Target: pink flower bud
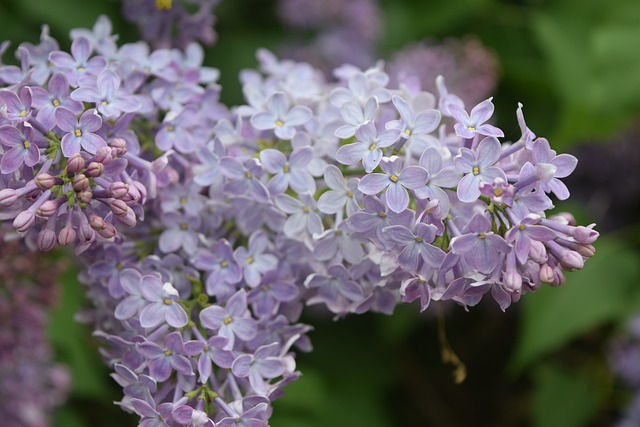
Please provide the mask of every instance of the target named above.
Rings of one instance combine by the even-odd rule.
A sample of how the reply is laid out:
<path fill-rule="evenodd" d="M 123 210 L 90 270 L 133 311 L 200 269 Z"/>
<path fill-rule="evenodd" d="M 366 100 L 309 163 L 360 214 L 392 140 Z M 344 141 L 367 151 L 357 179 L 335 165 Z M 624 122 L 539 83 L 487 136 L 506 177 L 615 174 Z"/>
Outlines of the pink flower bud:
<path fill-rule="evenodd" d="M 129 191 L 129 185 L 123 182 L 115 182 L 111 184 L 110 189 L 112 196 L 113 197 L 117 199 L 121 199 L 125 197 Z"/>
<path fill-rule="evenodd" d="M 46 190 L 51 188 L 58 183 L 59 179 L 47 173 L 41 173 L 36 176 L 34 180 L 37 187 L 43 190 Z"/>
<path fill-rule="evenodd" d="M 35 216 L 33 212 L 29 210 L 26 210 L 19 213 L 16 217 L 13 222 L 13 226 L 15 230 L 22 233 L 27 231 L 34 225 L 35 221 Z"/>
<path fill-rule="evenodd" d="M 76 194 L 76 196 L 77 200 L 81 202 L 81 203 L 88 204 L 93 200 L 93 193 L 90 191 L 82 191 Z"/>
<path fill-rule="evenodd" d="M 95 233 L 94 231 L 87 222 L 83 222 L 79 228 L 79 239 L 81 243 L 87 243 L 93 241 L 95 238 Z"/>
<path fill-rule="evenodd" d="M 574 251 L 568 250 L 560 256 L 560 262 L 563 267 L 570 270 L 577 269 L 582 269 L 584 265 L 584 260 L 582 256 Z"/>
<path fill-rule="evenodd" d="M 73 186 L 74 190 L 78 192 L 86 190 L 89 188 L 90 184 L 89 180 L 86 175 L 82 174 L 78 174 L 74 176 L 73 181 Z"/>
<path fill-rule="evenodd" d="M 37 211 L 37 215 L 40 216 L 45 217 L 49 217 L 55 214 L 60 206 L 61 205 L 54 200 L 46 200 L 40 207 Z"/>
<path fill-rule="evenodd" d="M 91 177 L 95 178 L 101 176 L 104 172 L 104 165 L 101 163 L 95 162 L 91 162 L 88 166 L 84 173 L 88 176 Z"/>
<path fill-rule="evenodd" d="M 89 217 L 89 224 L 93 230 L 97 231 L 101 231 L 104 230 L 105 226 L 106 223 L 104 219 L 94 214 Z"/>
<path fill-rule="evenodd" d="M 522 285 L 522 276 L 515 271 L 511 270 L 506 272 L 504 276 L 504 283 L 507 289 L 513 292 L 520 292 Z"/>
<path fill-rule="evenodd" d="M 590 244 L 597 240 L 599 233 L 591 228 L 582 226 L 579 226 L 575 228 L 573 237 L 577 242 L 586 244 Z"/>
<path fill-rule="evenodd" d="M 104 228 L 101 230 L 95 230 L 104 238 L 109 239 L 113 237 L 117 234 L 117 232 L 114 225 L 110 223 L 106 222 L 104 224 Z"/>
<path fill-rule="evenodd" d="M 126 141 L 122 138 L 114 138 L 109 144 L 111 148 L 114 157 L 120 157 L 127 153 L 127 145 Z"/>
<path fill-rule="evenodd" d="M 553 281 L 554 277 L 554 271 L 552 267 L 551 267 L 547 264 L 543 264 L 540 269 L 539 273 L 539 277 L 541 281 L 546 283 L 550 283 Z"/>
<path fill-rule="evenodd" d="M 74 155 L 67 161 L 67 172 L 69 175 L 73 175 L 77 173 L 85 167 L 85 161 L 79 153 L 78 153 Z"/>
<path fill-rule="evenodd" d="M 126 214 L 122 216 L 118 216 L 117 218 L 120 222 L 129 227 L 131 227 L 135 226 L 137 221 L 135 213 L 130 207 L 126 207 L 128 209 Z"/>
<path fill-rule="evenodd" d="M 108 147 L 100 147 L 97 151 L 94 157 L 93 161 L 104 164 L 105 165 L 109 164 L 113 159 L 112 153 L 110 148 Z"/>
<path fill-rule="evenodd" d="M 42 251 L 48 251 L 52 250 L 55 246 L 56 240 L 56 236 L 55 231 L 45 228 L 39 232 L 37 242 L 38 248 Z"/>
<path fill-rule="evenodd" d="M 58 236 L 58 242 L 62 245 L 68 245 L 74 242 L 76 239 L 77 234 L 76 233 L 72 226 L 67 226 L 63 228 L 62 229 Z"/>
<path fill-rule="evenodd" d="M 118 217 L 119 217 L 127 215 L 127 210 L 129 209 L 127 205 L 123 200 L 115 199 L 109 205 L 112 212 Z"/>
<path fill-rule="evenodd" d="M 18 197 L 16 190 L 7 188 L 7 189 L 0 190 L 0 207 L 7 207 L 11 206 L 17 201 Z"/>

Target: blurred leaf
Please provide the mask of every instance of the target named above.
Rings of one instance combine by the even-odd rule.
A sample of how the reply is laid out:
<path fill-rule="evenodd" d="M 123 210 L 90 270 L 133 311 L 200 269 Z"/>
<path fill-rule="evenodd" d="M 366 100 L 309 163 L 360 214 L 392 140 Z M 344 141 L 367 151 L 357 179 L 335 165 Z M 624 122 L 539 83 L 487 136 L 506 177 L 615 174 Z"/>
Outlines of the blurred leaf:
<path fill-rule="evenodd" d="M 542 356 L 562 346 L 595 326 L 624 318 L 638 305 L 639 289 L 636 278 L 640 275 L 640 256 L 615 240 L 603 237 L 596 243 L 597 253 L 593 258 L 587 261 L 583 270 L 567 274 L 567 282 L 561 287 L 555 289 L 545 285 L 539 291 L 523 298 L 523 313 L 521 325 L 520 338 L 510 365 L 511 372 L 516 373 Z"/>
<path fill-rule="evenodd" d="M 553 365 L 545 365 L 536 370 L 535 377 L 536 384 L 532 411 L 534 427 L 579 427 L 585 425 L 596 414 L 602 398 L 602 393 L 585 374 L 569 371 Z"/>
<path fill-rule="evenodd" d="M 56 410 L 54 414 L 53 427 L 84 427 L 83 420 L 77 413 L 72 410 L 65 407 L 61 407 Z"/>
<path fill-rule="evenodd" d="M 73 318 L 82 306 L 84 299 L 84 289 L 77 280 L 77 273 L 76 269 L 69 269 L 60 280 L 61 284 L 62 297 L 59 306 L 51 313 L 48 331 L 49 338 L 55 349 L 57 358 L 68 366 L 71 371 L 73 384 L 72 393 L 85 398 L 95 398 L 108 399 L 112 397 L 108 384 L 110 380 L 106 367 L 102 363 L 98 352 L 89 335 L 89 328 L 76 322 Z"/>

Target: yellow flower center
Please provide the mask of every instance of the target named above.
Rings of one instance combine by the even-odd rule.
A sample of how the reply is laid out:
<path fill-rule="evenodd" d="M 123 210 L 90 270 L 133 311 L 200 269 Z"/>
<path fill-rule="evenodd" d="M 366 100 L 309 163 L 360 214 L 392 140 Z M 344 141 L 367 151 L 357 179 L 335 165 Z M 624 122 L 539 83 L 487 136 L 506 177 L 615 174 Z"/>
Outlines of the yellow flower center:
<path fill-rule="evenodd" d="M 56 107 L 60 105 L 60 101 L 57 99 L 53 99 L 52 102 L 52 104 Z"/>
<path fill-rule="evenodd" d="M 22 110 L 19 115 L 21 117 L 25 117 L 27 114 L 26 110 Z"/>
<path fill-rule="evenodd" d="M 267 292 L 269 290 L 269 286 L 267 285 L 262 285 L 261 288 L 262 291 Z"/>
<path fill-rule="evenodd" d="M 227 325 L 231 323 L 232 323 L 233 319 L 230 317 L 228 316 L 224 318 L 223 322 L 226 326 Z"/>
<path fill-rule="evenodd" d="M 168 349 L 164 351 L 164 353 L 166 356 L 170 356 L 172 355 L 172 351 Z"/>
<path fill-rule="evenodd" d="M 475 131 L 476 129 L 476 128 L 472 126 L 468 126 L 467 129 L 470 131 Z"/>
<path fill-rule="evenodd" d="M 353 198 L 353 193 L 351 191 L 347 191 L 347 193 L 346 194 L 348 198 Z"/>
<path fill-rule="evenodd" d="M 475 176 L 479 175 L 480 171 L 480 170 L 478 166 L 474 166 L 476 167 L 473 167 L 472 172 L 474 176 Z"/>
<path fill-rule="evenodd" d="M 75 129 L 74 134 L 77 137 L 81 137 L 82 135 L 82 131 L 79 129 Z"/>
<path fill-rule="evenodd" d="M 277 120 L 275 123 L 275 124 L 277 127 L 281 127 L 284 126 L 284 122 L 280 121 L 282 120 Z"/>
<path fill-rule="evenodd" d="M 416 237 L 415 240 L 418 244 L 419 243 L 423 242 L 423 238 L 419 237 Z"/>
<path fill-rule="evenodd" d="M 371 145 L 369 149 L 371 150 L 369 151 L 375 151 L 373 150 L 377 149 L 377 143 L 376 145 L 375 143 Z"/>
<path fill-rule="evenodd" d="M 482 233 L 479 233 L 479 238 L 482 239 L 486 238 L 486 234 L 484 232 L 480 232 Z"/>
<path fill-rule="evenodd" d="M 30 147 L 30 142 L 28 140 L 24 140 L 26 141 L 23 141 L 23 145 L 25 149 L 29 149 Z"/>
<path fill-rule="evenodd" d="M 254 176 L 253 175 L 251 171 L 247 171 L 245 174 L 246 178 L 250 179 Z"/>
<path fill-rule="evenodd" d="M 228 261 L 224 260 L 225 261 L 222 261 L 220 265 L 221 265 L 222 268 L 227 268 L 229 264 Z"/>
<path fill-rule="evenodd" d="M 188 225 L 186 223 L 182 223 L 180 226 L 181 231 L 182 230 L 186 230 L 188 229 Z"/>
<path fill-rule="evenodd" d="M 252 256 L 248 256 L 248 258 L 246 260 L 247 264 L 252 264 L 254 262 L 254 258 Z"/>
<path fill-rule="evenodd" d="M 498 197 L 502 195 L 504 192 L 505 191 L 501 188 L 495 188 L 493 191 L 494 196 Z"/>
<path fill-rule="evenodd" d="M 396 175 L 391 175 L 390 178 L 391 181 L 395 183 L 396 182 L 398 181 L 398 176 Z"/>
<path fill-rule="evenodd" d="M 179 200 L 180 204 L 184 206 L 184 204 L 185 206 L 188 200 L 186 196 L 181 196 Z"/>
<path fill-rule="evenodd" d="M 303 209 L 303 212 L 306 213 L 310 213 L 311 211 L 311 209 L 307 206 L 306 205 Z"/>
<path fill-rule="evenodd" d="M 405 128 L 405 134 L 407 135 L 411 135 L 412 132 L 411 129 L 407 128 L 406 130 Z"/>
<path fill-rule="evenodd" d="M 170 10 L 172 7 L 172 0 L 156 0 L 156 5 L 157 9 L 162 10 Z"/>
<path fill-rule="evenodd" d="M 169 125 L 166 128 L 166 130 L 169 132 L 173 132 L 175 128 L 173 127 L 175 126 Z"/>
<path fill-rule="evenodd" d="M 164 304 L 166 305 L 170 305 L 172 304 L 172 300 L 168 298 L 165 298 L 163 301 Z"/>
<path fill-rule="evenodd" d="M 521 231 L 525 229 L 525 225 L 524 224 L 520 224 L 518 227 L 519 230 Z"/>
<path fill-rule="evenodd" d="M 381 218 L 386 218 L 387 214 L 386 216 L 386 213 L 382 212 L 384 213 L 380 213 L 377 215 Z"/>
<path fill-rule="evenodd" d="M 291 170 L 290 169 L 289 165 L 284 165 L 283 170 L 286 174 L 287 173 Z"/>
<path fill-rule="evenodd" d="M 102 106 L 106 106 L 108 105 L 107 101 L 103 100 L 101 103 Z"/>
<path fill-rule="evenodd" d="M 119 271 L 120 270 L 124 269 L 124 265 L 120 262 L 118 263 L 117 263 L 116 267 Z"/>

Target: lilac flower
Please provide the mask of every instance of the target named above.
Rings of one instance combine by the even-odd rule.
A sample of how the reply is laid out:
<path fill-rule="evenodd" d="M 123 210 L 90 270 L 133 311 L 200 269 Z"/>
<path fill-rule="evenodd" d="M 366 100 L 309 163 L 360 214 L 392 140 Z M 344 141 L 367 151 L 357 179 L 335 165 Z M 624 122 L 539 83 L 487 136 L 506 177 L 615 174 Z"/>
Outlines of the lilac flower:
<path fill-rule="evenodd" d="M 395 129 L 399 131 L 401 137 L 407 139 L 415 135 L 430 133 L 435 130 L 440 122 L 441 116 L 439 111 L 432 109 L 428 109 L 415 113 L 410 105 L 402 98 L 398 96 L 393 96 L 392 101 L 400 114 L 402 120 L 396 120 L 390 121 L 385 125 L 386 129 Z"/>
<path fill-rule="evenodd" d="M 126 320 L 138 315 L 143 308 L 148 305 L 148 301 L 143 297 L 141 289 L 142 274 L 136 270 L 129 268 L 122 270 L 120 277 L 120 284 L 125 292 L 128 294 L 124 299 L 120 301 L 116 307 L 114 314 L 115 318 L 119 320 Z"/>
<path fill-rule="evenodd" d="M 315 201 L 310 194 L 302 193 L 299 200 L 285 194 L 280 194 L 275 197 L 275 205 L 283 212 L 290 215 L 285 222 L 284 227 L 284 234 L 292 238 L 297 237 L 306 230 L 309 234 L 318 234 L 322 232 L 323 228 L 321 219 L 315 211 Z"/>
<path fill-rule="evenodd" d="M 206 280 L 206 287 L 208 295 L 214 295 L 220 297 L 229 297 L 235 290 L 234 284 L 238 283 L 242 277 L 242 272 L 235 258 L 230 243 L 225 239 L 221 239 L 213 246 L 212 251 L 201 249 L 197 251 L 192 260 L 192 264 L 197 268 L 208 272 Z"/>
<path fill-rule="evenodd" d="M 346 183 L 340 169 L 333 165 L 328 165 L 324 172 L 324 180 L 329 190 L 323 193 L 318 199 L 317 206 L 319 211 L 328 214 L 340 213 L 346 205 L 346 209 L 347 217 L 359 210 L 358 200 L 363 196 L 358 187 L 359 180 L 356 178 L 350 178 Z"/>
<path fill-rule="evenodd" d="M 141 418 L 140 422 L 138 427 L 170 427 L 169 423 L 172 418 L 171 412 L 173 408 L 173 403 L 169 402 L 163 403 L 154 408 L 146 401 L 139 399 L 131 399 L 131 403 L 135 411 Z"/>
<path fill-rule="evenodd" d="M 360 126 L 373 120 L 378 110 L 378 103 L 376 97 L 371 97 L 365 102 L 364 110 L 356 103 L 349 101 L 344 103 L 341 107 L 341 115 L 343 119 L 347 124 L 341 126 L 335 130 L 335 136 L 344 139 L 353 137 Z"/>
<path fill-rule="evenodd" d="M 483 182 L 491 183 L 494 179 L 499 178 L 506 182 L 507 178 L 503 170 L 497 166 L 493 166 L 497 161 L 500 156 L 501 150 L 500 144 L 495 137 L 487 137 L 482 140 L 478 146 L 476 152 L 464 147 L 460 148 L 460 152 L 455 158 L 455 166 L 458 171 L 465 174 L 458 184 L 457 193 L 459 199 L 464 202 L 474 202 L 481 194 L 480 187 Z"/>
<path fill-rule="evenodd" d="M 470 115 L 460 106 L 456 104 L 451 104 L 448 106 L 450 114 L 458 121 L 454 126 L 457 135 L 464 138 L 472 138 L 476 135 L 483 135 L 489 137 L 504 137 L 504 133 L 500 129 L 485 123 L 493 115 L 494 107 L 493 103 L 491 102 L 492 98 L 490 98 L 477 105 L 473 108 Z"/>
<path fill-rule="evenodd" d="M 220 169 L 223 175 L 229 179 L 225 184 L 224 188 L 226 193 L 238 195 L 249 192 L 250 196 L 259 202 L 266 202 L 269 198 L 269 191 L 260 179 L 264 173 L 264 169 L 256 159 L 248 159 L 243 163 L 239 160 L 233 157 L 225 156 L 220 159 Z"/>
<path fill-rule="evenodd" d="M 420 298 L 420 312 L 424 312 L 429 305 L 431 300 L 431 289 L 426 279 L 420 276 L 419 276 L 404 280 L 401 284 L 400 290 L 401 300 L 404 302 L 412 302 Z"/>
<path fill-rule="evenodd" d="M 242 403 L 242 410 L 235 413 L 229 413 L 227 417 L 223 418 L 217 423 L 217 427 L 269 427 L 265 420 L 269 407 L 267 398 L 260 396 L 251 397 L 244 399 Z M 252 405 L 247 404 L 248 399 L 262 398 L 265 400 Z"/>
<path fill-rule="evenodd" d="M 355 264 L 361 261 L 365 254 L 360 242 L 350 236 L 349 229 L 345 223 L 341 222 L 334 227 L 326 230 L 321 234 L 314 236 L 317 241 L 314 250 L 314 254 L 315 258 L 321 261 L 330 261 L 331 264 L 340 263 L 345 259 L 350 263 Z"/>
<path fill-rule="evenodd" d="M 263 130 L 268 130 L 273 129 L 277 137 L 284 140 L 288 140 L 292 139 L 296 132 L 295 126 L 301 125 L 307 122 L 312 116 L 312 111 L 306 106 L 297 105 L 292 108 L 286 95 L 282 92 L 276 92 L 267 99 L 266 105 L 267 111 L 254 114 L 251 118 L 251 123 L 256 129 Z"/>
<path fill-rule="evenodd" d="M 20 90 L 20 94 L 19 96 L 11 90 L 5 89 L 0 89 L 0 105 L 2 105 L 2 116 L 10 121 L 21 122 L 27 121 L 31 117 L 32 94 L 31 88 L 24 87 Z"/>
<path fill-rule="evenodd" d="M 255 321 L 251 316 L 247 307 L 247 296 L 245 291 L 241 289 L 229 298 L 228 302 L 224 308 L 217 305 L 210 306 L 200 312 L 200 320 L 203 326 L 209 329 L 216 331 L 217 329 L 219 335 L 228 339 L 228 341 L 224 348 L 226 350 L 232 350 L 234 346 L 236 336 L 243 341 L 248 341 L 254 338 L 257 333 L 257 326 Z"/>
<path fill-rule="evenodd" d="M 506 182 L 501 177 L 495 177 L 492 183 L 483 183 L 480 188 L 481 194 L 488 197 L 493 204 L 512 206 L 516 189 L 513 185 Z"/>
<path fill-rule="evenodd" d="M 184 327 L 188 322 L 188 317 L 186 312 L 178 302 L 179 295 L 176 289 L 168 282 L 163 284 L 157 276 L 153 275 L 146 275 L 141 278 L 140 285 L 142 296 L 150 303 L 140 311 L 140 323 L 143 328 L 153 328 L 159 325 L 163 322 L 167 322 L 171 326 L 178 328 Z"/>
<path fill-rule="evenodd" d="M 449 196 L 441 188 L 451 188 L 456 186 L 460 180 L 460 175 L 452 166 L 443 167 L 442 155 L 433 147 L 428 147 L 422 154 L 419 161 L 419 166 L 423 167 L 427 172 L 426 182 L 424 186 L 415 189 L 415 194 L 417 198 L 435 200 L 439 202 L 442 217 L 446 217 L 449 211 L 450 205 Z"/>
<path fill-rule="evenodd" d="M 79 80 L 83 75 L 88 74 L 96 76 L 106 67 L 107 63 L 104 57 L 96 56 L 90 59 L 92 49 L 91 44 L 85 37 L 78 37 L 73 42 L 71 46 L 71 55 L 65 52 L 59 51 L 52 52 L 49 56 L 49 60 L 58 68 L 64 72 L 71 86 L 79 86 Z"/>
<path fill-rule="evenodd" d="M 376 195 L 386 188 L 385 199 L 387 204 L 391 210 L 397 213 L 401 212 L 407 208 L 409 204 L 409 196 L 406 189 L 415 189 L 423 186 L 426 181 L 427 173 L 422 167 L 416 166 L 408 166 L 402 170 L 402 160 L 395 156 L 383 159 L 380 165 L 384 173 L 374 173 L 363 176 L 357 188 L 363 193 L 369 195 Z"/>
<path fill-rule="evenodd" d="M 415 233 L 404 226 L 400 225 L 395 225 L 384 228 L 382 231 L 386 238 L 393 242 L 402 249 L 398 257 L 398 261 L 401 267 L 410 272 L 414 272 L 418 269 L 420 258 L 429 266 L 433 268 L 439 268 L 443 261 L 445 254 L 443 250 L 430 244 L 435 240 L 437 227 L 429 224 L 419 223 L 415 227 Z"/>
<path fill-rule="evenodd" d="M 246 283 L 251 287 L 255 287 L 260 283 L 262 274 L 276 267 L 278 263 L 277 257 L 271 254 L 265 252 L 269 244 L 269 240 L 266 234 L 262 230 L 252 233 L 249 239 L 247 248 L 242 247 L 238 247 L 235 252 L 235 257 L 243 271 L 243 275 Z"/>
<path fill-rule="evenodd" d="M 160 236 L 158 243 L 158 247 L 162 252 L 167 253 L 174 252 L 182 249 L 189 255 L 195 253 L 198 245 L 198 230 L 200 226 L 200 217 L 189 213 L 183 214 L 176 212 L 169 212 L 162 214 L 161 219 L 162 223 L 166 228 Z"/>
<path fill-rule="evenodd" d="M 137 111 L 141 106 L 140 102 L 133 96 L 120 89 L 121 79 L 113 70 L 106 69 L 97 76 L 96 87 L 86 86 L 81 86 L 70 94 L 73 100 L 86 102 L 95 104 L 97 110 L 106 117 L 110 118 L 119 116 L 123 112 L 127 113 Z"/>
<path fill-rule="evenodd" d="M 253 390 L 259 395 L 268 395 L 269 386 L 265 379 L 273 379 L 285 373 L 285 365 L 281 357 L 276 357 L 281 346 L 277 343 L 271 343 L 271 344 L 259 347 L 253 354 L 244 354 L 239 356 L 235 359 L 231 368 L 234 375 L 240 378 L 248 377 Z"/>
<path fill-rule="evenodd" d="M 32 87 L 33 97 L 33 105 L 38 111 L 36 118 L 40 123 L 48 129 L 52 128 L 56 125 L 55 114 L 55 109 L 60 106 L 64 107 L 76 115 L 82 113 L 83 107 L 81 102 L 70 99 L 69 94 L 69 86 L 68 81 L 64 74 L 60 73 L 56 73 L 49 79 L 46 90 L 40 87 Z"/>
<path fill-rule="evenodd" d="M 293 301 L 299 294 L 297 286 L 291 283 L 277 270 L 272 270 L 265 273 L 262 277 L 261 283 L 247 294 L 247 300 L 251 305 L 256 316 L 263 319 L 273 316 L 277 311 L 281 303 Z"/>
<path fill-rule="evenodd" d="M 151 394 L 157 392 L 157 384 L 155 380 L 147 375 L 142 374 L 138 375 L 132 370 L 123 364 L 117 363 L 113 366 L 115 372 L 110 375 L 123 389 L 126 396 L 130 398 L 140 399 L 149 402 L 154 402 Z"/>
<path fill-rule="evenodd" d="M 354 231 L 365 236 L 367 238 L 379 242 L 386 247 L 390 244 L 382 232 L 383 229 L 391 225 L 402 225 L 409 227 L 412 223 L 414 219 L 414 212 L 410 210 L 405 210 L 398 213 L 389 210 L 388 206 L 382 201 L 376 197 L 368 196 L 363 199 L 363 204 L 364 210 L 356 212 L 349 217 L 348 224 Z"/>
<path fill-rule="evenodd" d="M 531 239 L 543 242 L 553 239 L 557 237 L 556 233 L 550 229 L 541 225 L 537 225 L 540 220 L 540 216 L 535 214 L 529 214 L 520 221 L 520 224 L 516 225 L 505 234 L 505 238 L 508 243 L 515 243 L 514 247 L 516 256 L 518 260 L 521 264 L 525 264 L 529 255 L 531 244 Z"/>
<path fill-rule="evenodd" d="M 381 148 L 389 147 L 395 143 L 399 136 L 398 131 L 393 129 L 387 130 L 378 135 L 375 126 L 373 122 L 368 122 L 358 128 L 355 133 L 356 139 L 356 143 L 347 144 L 339 148 L 335 155 L 337 160 L 342 164 L 352 165 L 361 160 L 367 174 L 371 172 L 377 167 L 381 160 L 383 155 Z"/>
<path fill-rule="evenodd" d="M 491 232 L 491 222 L 484 214 L 476 214 L 471 220 L 468 226 L 469 233 L 454 237 L 451 241 L 450 245 L 451 251 L 455 254 L 462 255 L 466 262 L 473 268 L 485 274 L 491 273 L 498 265 L 500 253 L 507 253 L 511 251 L 511 247 L 508 244 L 502 237 Z"/>
<path fill-rule="evenodd" d="M 159 382 L 164 382 L 169 378 L 174 370 L 185 375 L 193 375 L 191 364 L 188 358 L 184 356 L 184 344 L 180 332 L 175 331 L 166 335 L 164 342 L 164 348 L 153 342 L 147 341 L 136 345 L 137 351 L 143 356 L 149 360 L 149 370 L 150 376 Z"/>
<path fill-rule="evenodd" d="M 320 302 L 326 304 L 329 309 L 334 312 L 341 312 L 352 302 L 360 301 L 363 297 L 363 291 L 360 285 L 351 278 L 351 274 L 341 263 L 328 268 L 327 275 L 318 274 L 316 273 L 309 275 L 305 281 L 305 286 L 311 289 L 318 288 L 318 296 L 309 300 L 309 304 Z"/>
<path fill-rule="evenodd" d="M 288 162 L 284 154 L 274 149 L 265 149 L 260 152 L 260 160 L 265 169 L 274 175 L 270 180 L 267 187 L 272 194 L 279 194 L 285 192 L 289 186 L 298 194 L 306 192 L 314 193 L 316 189 L 315 181 L 306 168 L 313 158 L 313 150 L 309 147 L 301 147 L 293 151 L 290 156 Z"/>
<path fill-rule="evenodd" d="M 165 116 L 162 126 L 156 135 L 156 144 L 161 150 L 166 151 L 173 148 L 182 153 L 190 153 L 195 151 L 198 147 L 196 143 L 197 140 L 192 133 L 192 129 L 197 122 L 197 107 L 194 105 L 188 105 L 180 113 L 170 112 Z"/>
<path fill-rule="evenodd" d="M 173 418 L 178 424 L 189 427 L 215 427 L 213 422 L 204 411 L 190 407 L 192 406 L 184 405 L 180 405 L 173 410 L 172 414 Z"/>
<path fill-rule="evenodd" d="M 0 126 L 0 143 L 11 148 L 2 154 L 0 162 L 0 172 L 3 174 L 9 174 L 17 170 L 24 164 L 28 167 L 33 167 L 39 163 L 40 159 L 40 151 L 34 139 L 36 134 L 32 128 L 19 123 L 16 127 L 8 125 Z"/>
<path fill-rule="evenodd" d="M 338 87 L 331 92 L 329 98 L 330 102 L 337 107 L 341 107 L 345 102 L 352 102 L 358 105 L 364 106 L 369 98 L 374 97 L 378 103 L 387 103 L 391 98 L 390 91 L 384 87 L 388 81 L 388 76 L 382 72 L 377 73 L 377 76 L 360 72 L 356 72 L 352 76 L 348 78 L 348 88 Z"/>
<path fill-rule="evenodd" d="M 95 110 L 91 109 L 84 112 L 78 121 L 73 112 L 63 107 L 58 107 L 55 111 L 55 115 L 57 126 L 66 133 L 62 138 L 61 142 L 61 146 L 64 156 L 68 158 L 80 152 L 81 147 L 91 154 L 95 154 L 101 147 L 106 147 L 107 145 L 103 138 L 93 132 L 99 130 L 102 125 L 102 120 Z"/>
<path fill-rule="evenodd" d="M 220 182 L 222 182 L 222 175 L 220 172 L 220 159 L 224 154 L 224 148 L 221 143 L 217 138 L 213 143 L 202 147 L 197 152 L 197 156 L 200 163 L 193 166 L 194 180 L 195 183 L 201 186 L 210 186 Z"/>
<path fill-rule="evenodd" d="M 552 191 L 560 200 L 566 200 L 570 194 L 565 184 L 561 182 L 558 178 L 564 178 L 571 174 L 575 169 L 577 164 L 577 159 L 573 156 L 569 154 L 564 154 L 556 155 L 555 151 L 551 149 L 547 140 L 543 138 L 538 138 L 533 143 L 533 159 L 536 164 L 548 164 L 553 165 L 556 169 L 553 174 L 553 178 L 547 182 L 540 181 L 540 189 L 546 192 Z"/>
<path fill-rule="evenodd" d="M 226 369 L 230 369 L 234 359 L 233 353 L 225 349 L 229 339 L 222 336 L 214 336 L 205 341 L 199 340 L 188 341 L 184 345 L 185 353 L 191 357 L 200 355 L 198 362 L 198 370 L 200 382 L 205 384 L 213 373 L 212 363 L 221 368 Z"/>

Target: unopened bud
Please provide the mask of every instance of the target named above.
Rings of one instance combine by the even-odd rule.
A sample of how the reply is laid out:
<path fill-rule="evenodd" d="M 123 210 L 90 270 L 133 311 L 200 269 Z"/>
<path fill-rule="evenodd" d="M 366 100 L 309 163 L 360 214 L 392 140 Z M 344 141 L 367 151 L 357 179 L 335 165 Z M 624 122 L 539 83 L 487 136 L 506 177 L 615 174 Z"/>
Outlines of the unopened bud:
<path fill-rule="evenodd" d="M 89 179 L 88 179 L 86 175 L 82 174 L 78 174 L 74 176 L 73 181 L 73 189 L 77 192 L 83 191 L 88 189 L 90 185 Z"/>
<path fill-rule="evenodd" d="M 117 216 L 117 218 L 120 222 L 129 227 L 131 227 L 135 226 L 137 221 L 135 213 L 130 207 L 126 207 L 128 209 L 126 214 L 122 216 Z"/>
<path fill-rule="evenodd" d="M 98 231 L 104 230 L 105 226 L 106 223 L 104 219 L 96 215 L 93 215 L 89 217 L 89 224 L 93 230 Z"/>
<path fill-rule="evenodd" d="M 111 184 L 110 189 L 113 198 L 120 199 L 124 198 L 127 194 L 129 191 L 129 185 L 123 182 L 115 182 Z"/>
<path fill-rule="evenodd" d="M 109 205 L 112 212 L 118 217 L 125 216 L 127 213 L 128 207 L 126 203 L 122 200 L 116 199 L 114 199 Z"/>
<path fill-rule="evenodd" d="M 37 211 L 37 215 L 43 217 L 49 217 L 55 214 L 59 208 L 59 204 L 57 203 L 53 200 L 47 200 L 39 207 Z"/>
<path fill-rule="evenodd" d="M 554 276 L 554 272 L 552 267 L 551 267 L 547 264 L 543 264 L 540 269 L 539 272 L 539 277 L 541 281 L 547 283 L 551 283 L 553 280 Z"/>
<path fill-rule="evenodd" d="M 577 242 L 586 244 L 590 244 L 597 240 L 599 233 L 591 228 L 582 226 L 579 226 L 575 228 L 573 237 Z"/>
<path fill-rule="evenodd" d="M 522 279 L 521 275 L 517 273 L 517 271 L 512 270 L 505 273 L 504 278 L 504 283 L 507 289 L 513 292 L 520 292 L 522 285 Z"/>
<path fill-rule="evenodd" d="M 34 181 L 37 187 L 43 190 L 47 190 L 51 188 L 58 183 L 59 179 L 47 173 L 41 173 L 35 177 Z"/>
<path fill-rule="evenodd" d="M 40 231 L 38 235 L 37 242 L 38 248 L 42 251 L 48 251 L 52 250 L 55 246 L 56 240 L 56 235 L 54 231 L 47 228 L 45 228 Z"/>
<path fill-rule="evenodd" d="M 117 232 L 114 225 L 110 223 L 106 222 L 104 224 L 104 228 L 100 230 L 95 230 L 104 238 L 109 239 L 113 237 L 117 234 Z"/>
<path fill-rule="evenodd" d="M 19 213 L 16 217 L 13 222 L 13 226 L 15 230 L 22 233 L 27 231 L 34 225 L 35 221 L 35 216 L 33 212 L 29 210 L 26 210 Z"/>
<path fill-rule="evenodd" d="M 11 206 L 17 201 L 18 197 L 16 190 L 7 188 L 7 189 L 0 190 L 0 207 L 7 207 Z"/>
<path fill-rule="evenodd" d="M 69 175 L 73 175 L 77 173 L 82 170 L 85 166 L 86 162 L 79 153 L 77 153 L 68 159 L 67 164 L 67 172 Z"/>
<path fill-rule="evenodd" d="M 95 178 L 101 176 L 104 172 L 104 165 L 101 163 L 95 162 L 91 162 L 88 166 L 85 172 L 84 172 L 87 176 Z"/>
<path fill-rule="evenodd" d="M 120 157 L 127 153 L 127 145 L 126 141 L 122 138 L 114 138 L 109 144 L 114 157 Z"/>
<path fill-rule="evenodd" d="M 89 204 L 93 199 L 93 193 L 90 191 L 82 191 L 75 194 L 78 201 L 85 204 Z"/>
<path fill-rule="evenodd" d="M 104 164 L 105 165 L 110 163 L 113 159 L 112 153 L 110 148 L 105 146 L 106 147 L 101 147 L 97 150 L 93 161 Z"/>
<path fill-rule="evenodd" d="M 58 242 L 62 245 L 68 245 L 72 243 L 76 240 L 77 235 L 75 230 L 74 230 L 72 226 L 63 227 L 58 236 Z"/>

